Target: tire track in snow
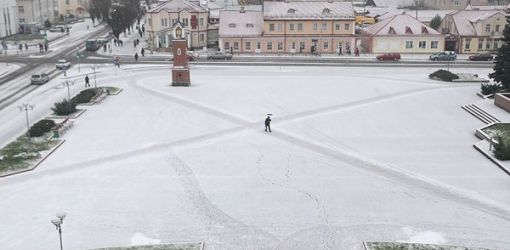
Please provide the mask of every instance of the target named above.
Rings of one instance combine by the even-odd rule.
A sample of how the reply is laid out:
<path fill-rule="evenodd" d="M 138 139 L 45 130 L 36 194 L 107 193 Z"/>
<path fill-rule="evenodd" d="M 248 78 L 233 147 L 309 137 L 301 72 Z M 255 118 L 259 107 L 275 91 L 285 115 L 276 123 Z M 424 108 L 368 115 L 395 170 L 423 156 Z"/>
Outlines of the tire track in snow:
<path fill-rule="evenodd" d="M 203 225 L 209 225 L 209 233 L 216 234 L 210 236 L 209 242 L 221 242 L 221 248 L 225 249 L 224 243 L 229 244 L 231 248 L 227 249 L 240 249 L 244 246 L 257 246 L 261 249 L 272 249 L 281 242 L 277 237 L 256 227 L 250 226 L 235 219 L 221 210 L 213 203 L 207 197 L 200 186 L 200 183 L 190 167 L 173 152 L 169 157 L 169 161 L 176 172 L 181 178 L 181 182 L 189 199 L 199 214 L 203 216 L 206 221 Z M 207 248 L 210 249 L 211 245 Z M 219 237 L 216 239 L 213 237 Z"/>

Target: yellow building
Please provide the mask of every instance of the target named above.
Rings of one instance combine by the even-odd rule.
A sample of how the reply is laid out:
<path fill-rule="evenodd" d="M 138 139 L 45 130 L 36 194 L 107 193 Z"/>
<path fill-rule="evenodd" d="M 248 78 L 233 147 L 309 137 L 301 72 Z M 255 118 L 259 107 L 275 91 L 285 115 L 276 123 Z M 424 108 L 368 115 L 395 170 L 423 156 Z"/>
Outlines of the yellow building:
<path fill-rule="evenodd" d="M 355 23 L 354 10 L 351 2 L 281 2 L 265 1 L 263 7 L 263 11 L 251 11 L 241 10 L 237 12 L 228 11 L 222 12 L 220 20 L 220 48 L 231 52 L 248 53 L 337 53 L 341 51 L 345 53 L 350 52 L 354 53 L 355 39 L 354 33 Z"/>
<path fill-rule="evenodd" d="M 417 19 L 406 14 L 402 13 L 379 22 L 366 28 L 362 33 L 361 43 L 364 52 L 379 53 L 432 53 L 439 52 L 444 50 L 444 36 L 432 28 L 422 23 Z"/>
<path fill-rule="evenodd" d="M 502 46 L 503 31 L 506 23 L 505 14 L 503 11 L 497 10 L 464 10 L 460 11 L 455 11 L 446 15 L 439 28 L 444 34 L 450 34 L 450 39 L 448 39 L 446 46 L 447 50 L 454 50 L 460 53 L 480 53 L 493 51 Z"/>

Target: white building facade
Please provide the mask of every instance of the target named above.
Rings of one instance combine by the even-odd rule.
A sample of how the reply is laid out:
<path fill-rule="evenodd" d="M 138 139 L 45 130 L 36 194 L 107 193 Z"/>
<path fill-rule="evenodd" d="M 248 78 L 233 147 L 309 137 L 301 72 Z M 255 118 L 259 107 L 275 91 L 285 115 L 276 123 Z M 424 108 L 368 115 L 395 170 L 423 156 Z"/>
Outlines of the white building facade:
<path fill-rule="evenodd" d="M 16 0 L 4 0 L 0 1 L 0 38 L 12 35 L 17 33 L 17 26 L 18 28 L 17 21 L 17 11 Z"/>
<path fill-rule="evenodd" d="M 18 9 L 18 22 L 21 24 L 37 23 L 43 25 L 46 20 L 53 22 L 55 13 L 54 9 L 53 0 L 16 0 Z"/>

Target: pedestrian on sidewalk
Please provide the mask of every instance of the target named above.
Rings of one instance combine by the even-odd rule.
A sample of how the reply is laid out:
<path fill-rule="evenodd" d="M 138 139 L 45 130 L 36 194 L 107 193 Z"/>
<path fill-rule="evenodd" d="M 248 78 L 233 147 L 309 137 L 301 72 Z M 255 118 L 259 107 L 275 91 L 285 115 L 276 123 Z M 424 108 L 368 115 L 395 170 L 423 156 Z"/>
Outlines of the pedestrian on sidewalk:
<path fill-rule="evenodd" d="M 28 45 L 29 44 L 25 43 L 25 50 L 29 51 L 28 50 Z"/>
<path fill-rule="evenodd" d="M 143 58 L 145 54 L 145 52 L 144 48 L 141 48 L 141 53 Z"/>
<path fill-rule="evenodd" d="M 137 60 L 138 62 L 138 57 L 139 57 L 137 53 L 136 52 L 134 57 L 136 62 Z"/>
<path fill-rule="evenodd" d="M 87 76 L 86 74 L 85 81 L 85 87 L 90 87 L 89 80 L 88 74 Z"/>
<path fill-rule="evenodd" d="M 270 125 L 271 121 L 269 114 L 265 120 L 265 131 L 267 132 L 269 128 L 269 132 L 272 132 L 271 129 Z"/>
<path fill-rule="evenodd" d="M 355 49 L 355 56 L 358 57 L 359 57 L 359 49 L 357 46 Z"/>
<path fill-rule="evenodd" d="M 19 50 L 22 51 L 23 49 L 23 45 L 21 44 L 19 44 Z"/>

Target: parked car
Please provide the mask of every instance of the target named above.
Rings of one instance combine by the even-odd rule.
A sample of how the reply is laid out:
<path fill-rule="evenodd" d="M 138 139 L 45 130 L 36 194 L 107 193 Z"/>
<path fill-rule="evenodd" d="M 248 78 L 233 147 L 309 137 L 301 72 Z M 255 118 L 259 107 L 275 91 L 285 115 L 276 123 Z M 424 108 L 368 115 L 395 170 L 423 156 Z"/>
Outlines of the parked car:
<path fill-rule="evenodd" d="M 65 70 L 70 68 L 71 66 L 70 62 L 66 61 L 68 60 L 62 59 L 60 61 L 59 59 L 57 63 L 56 64 L 56 68 L 58 69 Z"/>
<path fill-rule="evenodd" d="M 448 61 L 452 61 L 456 60 L 457 56 L 455 52 L 451 51 L 447 51 L 443 52 L 435 53 L 431 55 L 430 55 L 429 59 L 432 60 Z"/>
<path fill-rule="evenodd" d="M 52 27 L 48 30 L 51 32 L 61 32 L 61 28 L 59 27 Z"/>
<path fill-rule="evenodd" d="M 469 56 L 469 60 L 474 61 L 490 61 L 494 59 L 492 54 L 487 53 L 482 53 L 484 54 L 480 54 Z"/>
<path fill-rule="evenodd" d="M 187 57 L 188 61 L 197 61 L 198 59 L 199 58 L 191 54 L 187 54 Z"/>
<path fill-rule="evenodd" d="M 49 76 L 45 73 L 41 73 L 43 74 L 35 74 L 31 76 L 31 84 L 40 85 L 41 85 L 49 81 Z"/>
<path fill-rule="evenodd" d="M 387 53 L 385 54 L 379 55 L 375 58 L 379 61 L 398 61 L 402 58 L 401 57 L 399 53 Z"/>
<path fill-rule="evenodd" d="M 213 59 L 228 60 L 232 59 L 232 54 L 223 52 L 222 51 L 218 51 L 214 53 L 207 56 L 208 59 Z"/>

